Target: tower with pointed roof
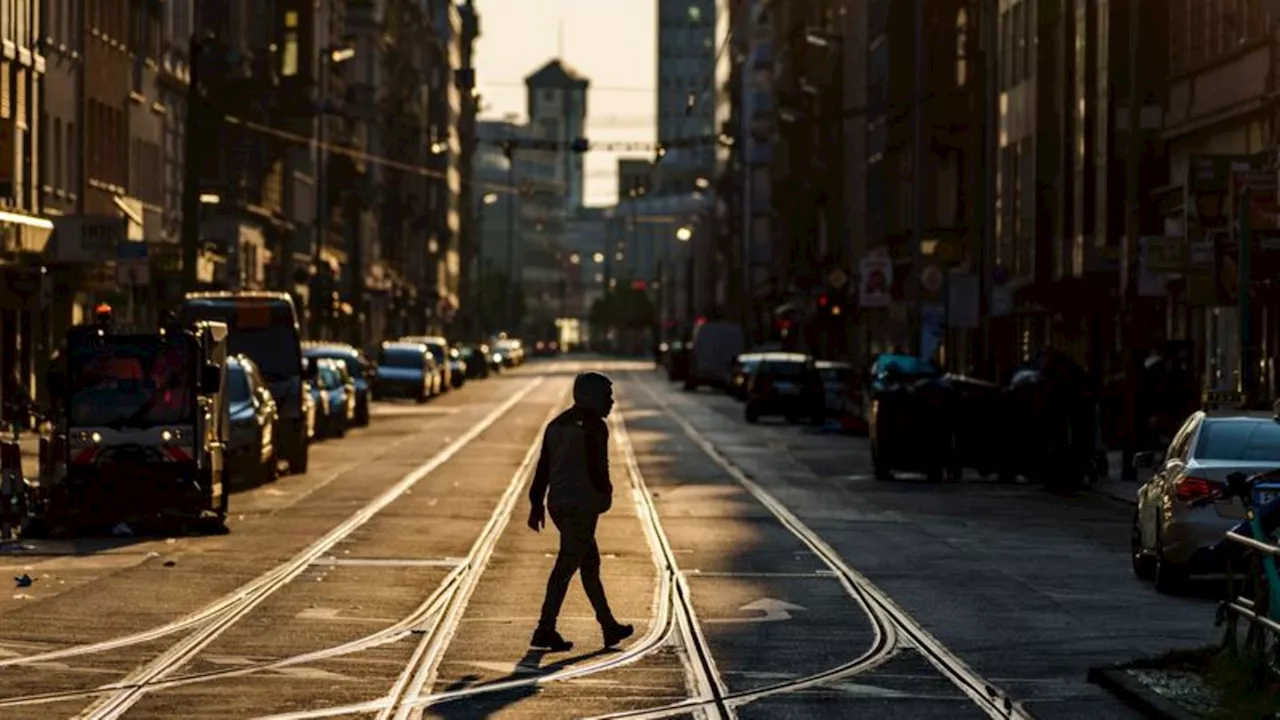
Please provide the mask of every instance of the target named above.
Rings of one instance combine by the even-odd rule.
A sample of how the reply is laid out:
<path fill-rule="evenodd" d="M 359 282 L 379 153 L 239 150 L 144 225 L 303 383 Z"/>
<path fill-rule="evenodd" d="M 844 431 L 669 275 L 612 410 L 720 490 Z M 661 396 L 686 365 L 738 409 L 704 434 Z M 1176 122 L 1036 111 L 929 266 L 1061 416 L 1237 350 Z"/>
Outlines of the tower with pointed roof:
<path fill-rule="evenodd" d="M 587 97 L 590 81 L 556 57 L 525 78 L 527 97 L 527 112 L 530 124 L 539 130 L 538 135 L 556 142 L 560 146 L 556 152 L 557 181 L 564 187 L 565 212 L 572 214 L 584 205 L 584 155 L 569 151 L 568 145 L 576 139 L 586 137 Z"/>

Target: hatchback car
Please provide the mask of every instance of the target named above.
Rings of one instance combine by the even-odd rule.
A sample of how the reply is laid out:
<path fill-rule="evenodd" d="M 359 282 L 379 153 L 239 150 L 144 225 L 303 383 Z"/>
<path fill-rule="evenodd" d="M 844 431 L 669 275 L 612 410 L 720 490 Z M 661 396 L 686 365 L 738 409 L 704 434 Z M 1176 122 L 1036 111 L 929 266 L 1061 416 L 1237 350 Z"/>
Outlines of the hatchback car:
<path fill-rule="evenodd" d="M 362 351 L 348 344 L 308 342 L 304 344 L 303 352 L 305 358 L 329 358 L 341 363 L 352 380 L 355 388 L 354 418 L 352 424 L 363 427 L 368 426 L 370 421 L 371 382 L 373 374 L 372 364 Z"/>
<path fill-rule="evenodd" d="M 267 382 L 253 361 L 243 354 L 227 358 L 225 384 L 230 420 L 230 437 L 228 445 L 228 463 L 231 475 L 235 480 L 247 485 L 255 485 L 273 481 L 276 477 L 278 467 L 275 431 L 280 417 L 278 409 Z"/>
<path fill-rule="evenodd" d="M 420 343 L 386 342 L 380 348 L 376 371 L 375 396 L 381 399 L 397 398 L 414 400 L 423 404 L 439 392 L 440 375 L 432 355 L 426 345 Z"/>
<path fill-rule="evenodd" d="M 782 415 L 790 422 L 797 422 L 802 418 L 811 417 L 814 410 L 812 400 L 813 385 L 816 381 L 812 359 L 807 355 L 799 353 L 778 352 L 765 354 L 756 366 L 748 382 L 748 391 L 744 415 L 748 423 L 756 423 L 762 415 Z"/>
<path fill-rule="evenodd" d="M 324 438 L 339 438 L 344 437 L 349 426 L 349 417 L 353 416 L 354 396 L 353 387 L 345 381 L 341 362 L 328 358 L 311 358 L 306 361 L 312 394 L 316 401 L 318 419 L 317 424 L 317 436 Z"/>
<path fill-rule="evenodd" d="M 455 389 L 461 388 L 465 383 L 468 377 L 468 365 L 458 347 L 449 347 L 447 365 L 448 363 L 451 387 Z"/>
<path fill-rule="evenodd" d="M 1224 534 L 1245 517 L 1245 507 L 1241 499 L 1221 499 L 1229 475 L 1240 472 L 1250 475 L 1280 467 L 1280 421 L 1273 413 L 1208 414 L 1202 411 L 1190 415 L 1164 452 L 1137 454 L 1134 465 L 1155 470 L 1154 476 L 1140 487 L 1131 536 L 1132 569 L 1139 577 L 1154 580 L 1158 591 L 1169 593 L 1180 591 L 1191 578 L 1219 575 L 1223 569 L 1211 561 L 1210 548 L 1223 539 Z"/>

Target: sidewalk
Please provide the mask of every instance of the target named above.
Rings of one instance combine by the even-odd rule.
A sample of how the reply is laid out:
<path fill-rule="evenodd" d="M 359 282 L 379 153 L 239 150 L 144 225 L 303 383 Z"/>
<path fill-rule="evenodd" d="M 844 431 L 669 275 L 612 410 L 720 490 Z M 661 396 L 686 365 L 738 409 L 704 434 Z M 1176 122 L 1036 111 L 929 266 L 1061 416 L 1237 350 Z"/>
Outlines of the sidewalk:
<path fill-rule="evenodd" d="M 1109 476 L 1100 480 L 1091 487 L 1095 491 L 1132 504 L 1136 504 L 1136 494 L 1138 489 L 1150 476 L 1150 471 L 1140 470 L 1138 474 L 1138 479 L 1134 481 L 1127 481 L 1122 478 L 1123 462 L 1123 453 L 1119 451 L 1109 451 L 1108 456 L 1108 462 Z"/>

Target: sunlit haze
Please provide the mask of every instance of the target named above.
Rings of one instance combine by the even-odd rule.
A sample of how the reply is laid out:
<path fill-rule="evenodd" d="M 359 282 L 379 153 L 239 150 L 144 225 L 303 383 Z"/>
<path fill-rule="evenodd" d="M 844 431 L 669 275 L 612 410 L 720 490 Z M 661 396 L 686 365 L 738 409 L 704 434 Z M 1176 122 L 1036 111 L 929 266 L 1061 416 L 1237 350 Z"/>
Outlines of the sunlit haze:
<path fill-rule="evenodd" d="M 652 0 L 478 0 L 476 4 L 481 18 L 481 32 L 476 51 L 477 80 L 483 99 L 482 119 L 499 119 L 508 114 L 527 115 L 523 78 L 560 54 L 565 62 L 590 79 L 588 129 L 591 141 L 652 142 L 655 132 L 655 118 L 656 12 Z M 592 152 L 586 159 L 586 196 L 588 205 L 610 204 L 616 199 L 616 160 L 620 153 Z"/>

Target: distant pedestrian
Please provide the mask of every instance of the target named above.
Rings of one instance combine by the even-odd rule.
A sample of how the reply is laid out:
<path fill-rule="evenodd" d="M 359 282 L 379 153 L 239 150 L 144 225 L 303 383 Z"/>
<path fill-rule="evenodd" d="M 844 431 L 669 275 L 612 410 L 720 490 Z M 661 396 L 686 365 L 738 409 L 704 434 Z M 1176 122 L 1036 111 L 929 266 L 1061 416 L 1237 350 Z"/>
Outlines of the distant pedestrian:
<path fill-rule="evenodd" d="M 541 453 L 529 495 L 531 506 L 528 524 L 536 533 L 545 526 L 544 502 L 560 535 L 559 553 L 549 578 L 539 623 L 531 640 L 531 647 L 565 652 L 574 646 L 557 632 L 556 624 L 569 584 L 574 574 L 580 571 L 583 586 L 601 626 L 605 647 L 612 647 L 635 632 L 632 625 L 618 623 L 610 610 L 600 576 L 601 558 L 595 537 L 599 516 L 611 509 L 612 485 L 609 478 L 607 417 L 613 408 L 612 382 L 602 374 L 589 372 L 577 375 L 573 389 L 574 406 L 553 419 L 544 432 Z"/>

